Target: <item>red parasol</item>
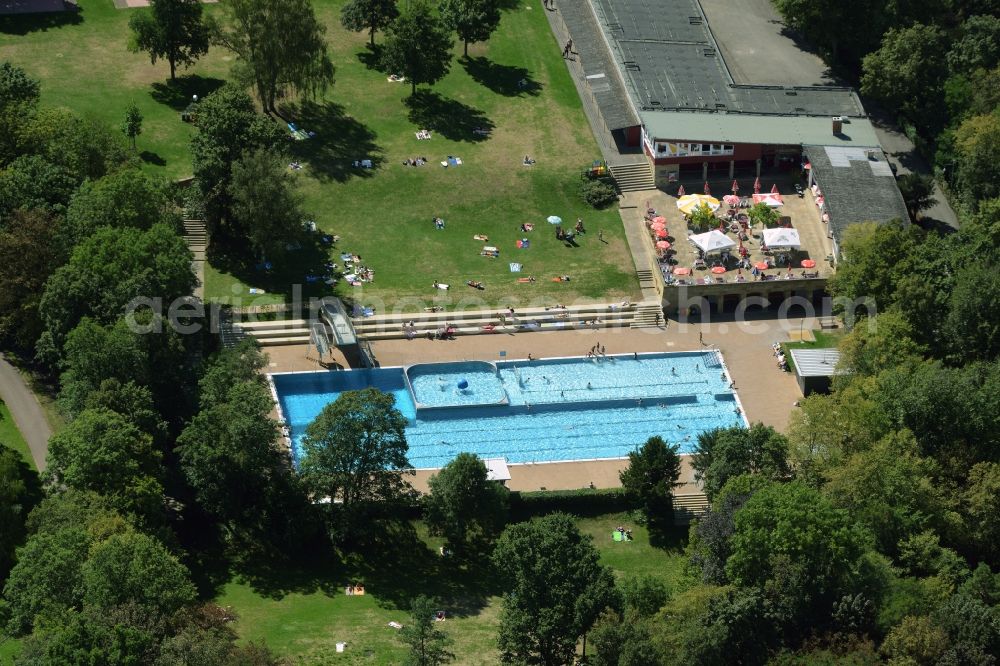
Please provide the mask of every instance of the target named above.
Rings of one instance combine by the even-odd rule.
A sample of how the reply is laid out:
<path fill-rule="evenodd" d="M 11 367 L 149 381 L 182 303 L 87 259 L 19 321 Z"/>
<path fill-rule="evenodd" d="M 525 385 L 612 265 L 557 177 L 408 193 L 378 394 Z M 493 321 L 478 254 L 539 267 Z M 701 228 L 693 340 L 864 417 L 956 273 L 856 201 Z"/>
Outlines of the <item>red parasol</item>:
<path fill-rule="evenodd" d="M 712 274 L 723 274 L 726 272 L 726 268 L 722 266 L 716 266 L 711 269 Z"/>
<path fill-rule="evenodd" d="M 802 260 L 801 265 L 804 268 L 812 268 L 816 266 L 816 264 L 815 260 L 809 259 L 804 259 L 806 260 Z"/>
<path fill-rule="evenodd" d="M 738 181 L 734 179 L 731 190 L 733 194 L 736 194 L 739 190 L 739 186 Z"/>
<path fill-rule="evenodd" d="M 759 193 L 760 191 L 760 182 L 759 175 L 755 180 L 753 188 L 754 188 L 754 193 Z"/>
<path fill-rule="evenodd" d="M 659 229 L 655 231 L 655 234 L 657 238 L 666 238 L 668 234 L 666 229 Z"/>
<path fill-rule="evenodd" d="M 662 216 L 657 216 L 653 218 L 652 222 L 655 224 L 665 224 L 666 222 L 666 218 Z"/>
<path fill-rule="evenodd" d="M 656 248 L 663 250 L 671 249 L 671 244 L 665 240 L 661 240 L 656 242 Z"/>
<path fill-rule="evenodd" d="M 682 276 L 691 274 L 691 269 L 687 267 L 675 267 L 673 270 L 673 274 Z"/>
<path fill-rule="evenodd" d="M 776 184 L 773 184 L 772 186 L 771 193 L 775 194 L 779 194 L 779 191 Z"/>
<path fill-rule="evenodd" d="M 678 189 L 677 196 L 680 197 L 685 195 L 686 194 L 683 186 L 682 184 Z"/>
<path fill-rule="evenodd" d="M 655 222 L 650 225 L 650 228 L 654 231 L 658 231 L 667 228 L 665 223 L 659 222 Z"/>
<path fill-rule="evenodd" d="M 704 194 L 709 195 L 711 194 L 711 191 L 708 182 L 706 181 L 704 185 Z"/>
<path fill-rule="evenodd" d="M 759 261 L 754 264 L 755 267 L 759 270 L 766 270 L 770 267 L 766 261 Z"/>

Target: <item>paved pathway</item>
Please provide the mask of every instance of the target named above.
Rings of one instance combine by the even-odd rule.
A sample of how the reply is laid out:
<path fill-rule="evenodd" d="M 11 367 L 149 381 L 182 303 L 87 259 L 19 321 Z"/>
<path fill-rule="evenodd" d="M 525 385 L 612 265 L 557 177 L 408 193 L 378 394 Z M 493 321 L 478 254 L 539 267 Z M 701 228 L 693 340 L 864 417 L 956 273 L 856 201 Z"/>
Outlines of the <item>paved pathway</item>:
<path fill-rule="evenodd" d="M 876 134 L 890 162 L 896 167 L 898 176 L 913 172 L 926 175 L 933 175 L 933 171 L 909 139 L 896 125 L 877 109 L 869 110 Z M 946 197 L 935 181 L 934 185 L 933 196 L 936 201 L 935 205 L 920 214 L 921 219 L 929 223 L 936 223 L 957 229 L 959 225 L 958 217 L 948 202 Z"/>
<path fill-rule="evenodd" d="M 52 430 L 36 397 L 24 381 L 19 371 L 0 355 L 0 397 L 9 409 L 31 452 L 37 468 L 41 473 L 45 468 L 48 441 L 52 434 Z"/>

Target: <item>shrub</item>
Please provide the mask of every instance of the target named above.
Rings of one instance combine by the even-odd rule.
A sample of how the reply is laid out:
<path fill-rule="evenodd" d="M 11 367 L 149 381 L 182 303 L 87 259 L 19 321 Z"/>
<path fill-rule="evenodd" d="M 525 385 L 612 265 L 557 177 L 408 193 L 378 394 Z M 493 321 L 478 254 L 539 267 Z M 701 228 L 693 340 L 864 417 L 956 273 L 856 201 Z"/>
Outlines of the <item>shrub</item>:
<path fill-rule="evenodd" d="M 780 222 L 780 215 L 772 208 L 764 203 L 758 203 L 749 209 L 748 214 L 751 223 L 755 225 L 763 223 L 768 228 L 773 228 L 778 226 Z"/>
<path fill-rule="evenodd" d="M 600 178 L 596 179 L 585 179 L 582 183 L 580 189 L 580 195 L 585 202 L 596 209 L 605 208 L 617 200 L 617 192 L 612 179 L 608 178 Z"/>
<path fill-rule="evenodd" d="M 690 225 L 692 229 L 698 233 L 703 233 L 719 227 L 720 220 L 714 214 L 712 210 L 707 206 L 700 206 L 692 211 L 690 218 Z"/>

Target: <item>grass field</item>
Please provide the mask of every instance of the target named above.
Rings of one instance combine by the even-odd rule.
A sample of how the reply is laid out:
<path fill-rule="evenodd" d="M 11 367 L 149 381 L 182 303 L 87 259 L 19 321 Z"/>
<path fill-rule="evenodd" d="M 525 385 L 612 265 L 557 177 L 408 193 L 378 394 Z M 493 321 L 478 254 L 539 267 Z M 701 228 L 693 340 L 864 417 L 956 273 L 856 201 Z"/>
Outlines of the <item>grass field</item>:
<path fill-rule="evenodd" d="M 24 460 L 32 469 L 36 469 L 36 466 L 27 444 L 13 419 L 8 407 L 2 402 L 0 402 L 0 444 L 7 446 L 19 452 Z"/>
<path fill-rule="evenodd" d="M 338 293 L 382 310 L 398 307 L 412 312 L 433 297 L 447 307 L 497 307 L 504 298 L 514 304 L 639 297 L 633 267 L 617 210 L 592 211 L 578 197 L 579 172 L 600 155 L 541 5 L 532 1 L 506 10 L 498 33 L 487 43 L 470 46 L 470 59 L 456 59 L 447 78 L 408 101 L 409 85 L 388 82 L 385 74 L 373 68 L 365 34 L 347 33 L 339 24 L 340 0 L 315 0 L 316 11 L 328 28 L 328 40 L 338 79 L 323 100 L 284 108 L 283 114 L 318 137 L 289 145 L 294 157 L 306 166 L 299 174 L 308 212 L 322 229 L 343 237 L 338 249 L 360 255 L 375 271 L 375 282 L 360 288 L 338 286 Z M 83 0 L 77 21 L 21 17 L 0 22 L 0 59 L 11 60 L 42 80 L 43 102 L 70 107 L 118 126 L 126 104 L 134 99 L 145 119 L 139 145 L 147 169 L 173 178 L 191 173 L 187 143 L 194 129 L 178 119 L 192 93 L 205 94 L 223 83 L 232 61 L 231 53 L 215 48 L 175 85 L 168 85 L 166 64 L 150 65 L 147 56 L 126 51 L 128 11 L 114 9 L 111 0 Z M 268 277 L 211 252 L 205 280 L 206 298 L 229 301 L 253 286 L 269 292 L 259 302 L 285 300 L 292 284 L 300 282 L 327 257 L 288 255 Z M 588 231 L 574 248 L 557 241 L 545 219 L 556 214 L 571 224 L 582 216 Z M 475 234 L 485 234 L 501 252 L 499 259 L 482 258 Z M 445 169 L 437 164 L 451 154 L 462 158 L 464 165 Z M 431 163 L 421 167 L 402 166 L 403 159 L 426 156 Z M 376 169 L 353 169 L 350 163 L 371 158 Z M 423 127 L 433 132 L 431 141 L 418 141 L 414 133 Z M 484 282 L 486 289 L 479 292 L 463 285 L 467 279 Z M 430 287 L 434 280 L 454 286 L 446 294 Z M 432 217 L 444 217 L 447 228 L 435 232 Z M 534 167 L 523 167 L 520 159 L 527 154 L 538 160 Z M 517 249 L 515 242 L 522 237 L 532 240 L 530 249 Z M 492 129 L 488 139 L 472 133 L 475 127 Z M 534 232 L 520 232 L 522 221 L 536 223 Z M 508 263 L 521 262 L 523 273 L 511 274 Z M 517 276 L 535 276 L 534 284 L 517 284 Z M 550 278 L 570 274 L 572 282 L 555 283 Z M 602 230 L 607 243 L 596 240 Z"/>
<path fill-rule="evenodd" d="M 217 600 L 222 606 L 230 606 L 240 617 L 236 627 L 243 639 L 264 640 L 277 652 L 288 657 L 296 664 L 399 664 L 406 652 L 388 621 L 407 622 L 407 613 L 396 606 L 399 598 L 422 593 L 451 599 L 441 604 L 451 617 L 441 626 L 455 642 L 451 650 L 458 656 L 457 664 L 484 666 L 497 663 L 496 640 L 500 602 L 497 596 L 481 596 L 479 585 L 469 584 L 466 598 L 441 589 L 437 578 L 414 564 L 414 570 L 401 569 L 386 576 L 384 586 L 365 577 L 366 596 L 345 596 L 343 586 L 351 579 L 342 577 L 326 581 L 332 589 L 327 593 L 321 584 L 314 584 L 312 589 L 298 588 L 286 594 L 260 593 L 247 584 L 234 582 L 227 585 Z M 627 516 L 615 514 L 578 520 L 580 530 L 593 537 L 604 564 L 612 568 L 617 577 L 653 575 L 675 588 L 681 574 L 682 558 L 680 545 L 664 551 L 650 546 L 647 531 L 640 526 L 633 527 L 634 542 L 612 543 L 610 533 L 619 523 L 632 525 Z M 418 525 L 418 532 L 423 542 L 416 556 L 432 567 L 437 557 L 433 554 L 439 542 L 426 536 Z M 341 655 L 335 652 L 336 642 L 347 642 L 347 648 Z"/>

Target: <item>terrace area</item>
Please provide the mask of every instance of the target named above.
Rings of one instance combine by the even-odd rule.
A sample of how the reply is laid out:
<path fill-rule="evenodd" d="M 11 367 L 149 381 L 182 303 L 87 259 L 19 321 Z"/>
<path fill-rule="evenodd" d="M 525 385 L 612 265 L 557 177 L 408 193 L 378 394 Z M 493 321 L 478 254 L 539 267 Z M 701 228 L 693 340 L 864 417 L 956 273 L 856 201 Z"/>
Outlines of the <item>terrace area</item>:
<path fill-rule="evenodd" d="M 719 245 L 729 245 L 729 250 L 703 252 L 691 238 L 695 233 L 679 206 L 676 194 L 658 193 L 645 199 L 636 210 L 630 212 L 630 222 L 643 225 L 648 244 L 665 285 L 718 285 L 777 280 L 825 279 L 834 271 L 828 258 L 833 252 L 828 226 L 822 219 L 813 193 L 807 188 L 800 199 L 794 189 L 794 180 L 773 183 L 777 188 L 783 204 L 775 209 L 786 226 L 779 228 L 793 230 L 798 237 L 798 247 L 764 246 L 761 225 L 751 225 L 746 217 L 748 209 L 730 205 L 720 197 L 720 206 L 715 212 L 724 241 Z M 740 184 L 739 198 L 743 204 L 752 203 L 752 181 Z M 732 183 L 709 183 L 713 192 L 730 187 Z M 771 191 L 772 183 L 768 181 L 761 186 L 763 194 Z"/>

